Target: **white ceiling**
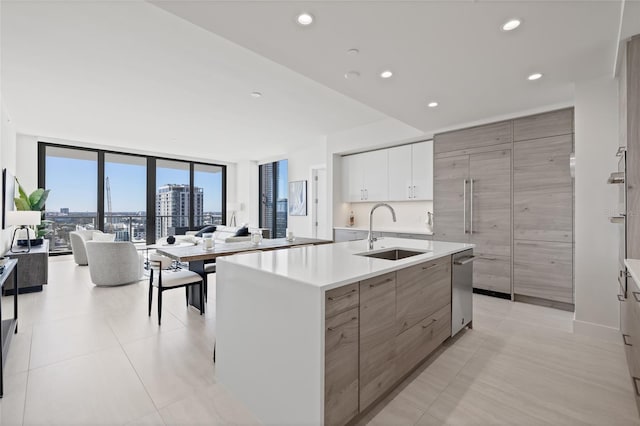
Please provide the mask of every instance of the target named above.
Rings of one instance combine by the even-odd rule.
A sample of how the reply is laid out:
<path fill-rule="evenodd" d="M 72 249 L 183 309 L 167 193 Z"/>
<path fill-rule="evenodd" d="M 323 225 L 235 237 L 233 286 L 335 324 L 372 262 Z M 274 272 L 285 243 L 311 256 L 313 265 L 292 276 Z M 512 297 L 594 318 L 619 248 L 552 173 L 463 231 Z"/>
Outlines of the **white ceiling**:
<path fill-rule="evenodd" d="M 285 153 L 313 140 L 315 135 L 321 135 L 383 119 L 384 115 L 267 59 L 197 27 L 148 3 L 136 1 L 84 2 L 75 1 L 9 2 L 3 0 L 1 28 L 1 84 L 3 101 L 20 133 L 101 144 L 126 149 L 142 150 L 226 161 L 261 158 Z M 265 95 L 257 100 L 249 95 L 256 89 Z"/>
<path fill-rule="evenodd" d="M 460 124 L 551 105 L 573 103 L 573 82 L 613 73 L 622 2 L 616 1 L 388 1 L 260 2 L 157 1 L 158 6 L 254 51 L 421 130 L 428 132 Z M 315 23 L 307 28 L 294 24 L 295 17 L 304 10 L 315 16 Z M 510 33 L 502 32 L 499 27 L 511 17 L 523 19 L 521 27 Z M 386 68 L 393 70 L 394 76 L 388 80 L 379 79 L 379 73 Z M 361 72 L 358 80 L 346 80 L 343 75 L 350 70 Z M 530 83 L 526 77 L 533 72 L 544 73 L 543 79 Z M 430 100 L 439 101 L 440 107 L 432 109 L 425 107 Z M 361 53 L 353 57 L 346 52 L 351 48 L 358 48 Z"/>
<path fill-rule="evenodd" d="M 141 150 L 230 161 L 278 156 L 317 141 L 316 137 L 377 121 L 390 116 L 427 133 L 488 118 L 573 102 L 573 82 L 612 74 L 620 25 L 621 1 L 299 1 L 165 1 L 150 3 L 138 1 L 1 1 L 1 95 L 19 132 Z M 640 8 L 627 7 L 634 15 L 625 15 L 623 34 L 640 32 Z M 293 23 L 299 11 L 311 11 L 317 21 L 307 29 Z M 516 16 L 525 22 L 516 32 L 504 33 L 498 29 L 506 19 Z M 385 67 L 394 70 L 394 77 L 383 81 L 377 76 Z M 530 83 L 525 77 L 535 70 L 544 73 L 543 79 Z M 360 72 L 360 79 L 346 81 L 344 74 L 352 69 Z M 441 104 L 436 110 L 425 107 L 433 99 Z M 249 95 L 255 90 L 265 94 L 258 100 Z M 359 48 L 360 55 L 347 55 L 349 48 Z"/>

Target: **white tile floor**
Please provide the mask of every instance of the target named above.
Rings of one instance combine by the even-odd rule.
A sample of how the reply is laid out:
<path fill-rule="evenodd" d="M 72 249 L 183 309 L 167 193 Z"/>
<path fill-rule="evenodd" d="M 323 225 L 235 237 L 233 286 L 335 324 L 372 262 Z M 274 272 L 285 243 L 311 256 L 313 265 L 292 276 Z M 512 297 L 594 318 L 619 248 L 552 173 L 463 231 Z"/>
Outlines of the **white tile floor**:
<path fill-rule="evenodd" d="M 211 290 L 207 314 L 201 317 L 196 310 L 185 308 L 183 290 L 165 292 L 162 327 L 158 327 L 155 307 L 151 318 L 147 317 L 147 286 L 146 282 L 115 288 L 97 288 L 90 283 L 88 268 L 76 266 L 70 257 L 55 257 L 50 260 L 49 283 L 41 293 L 20 295 L 19 332 L 13 339 L 5 371 L 5 396 L 0 402 L 0 425 L 36 424 L 87 425 L 256 424 L 256 419 L 215 381 L 215 373 L 211 358 L 215 333 L 215 293 Z M 565 312 L 475 295 L 474 330 L 466 332 L 444 347 L 396 391 L 374 409 L 361 423 L 380 425 L 495 424 L 568 424 L 639 425 L 622 346 L 572 334 L 572 315 Z M 11 296 L 3 299 L 3 314 L 11 312 Z"/>

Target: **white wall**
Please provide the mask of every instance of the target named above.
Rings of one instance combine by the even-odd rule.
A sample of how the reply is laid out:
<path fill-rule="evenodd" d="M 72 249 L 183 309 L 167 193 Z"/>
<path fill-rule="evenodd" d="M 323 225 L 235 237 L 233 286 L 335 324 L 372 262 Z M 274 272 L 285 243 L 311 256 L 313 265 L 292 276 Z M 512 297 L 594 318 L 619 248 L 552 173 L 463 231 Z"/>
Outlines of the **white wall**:
<path fill-rule="evenodd" d="M 303 180 L 307 181 L 307 216 L 288 216 L 288 229 L 293 231 L 294 235 L 304 237 L 313 237 L 312 214 L 312 203 L 314 195 L 312 189 L 312 167 L 326 166 L 325 160 L 326 158 L 326 149 L 327 145 L 325 137 L 318 137 L 311 141 L 306 149 L 293 152 L 288 154 L 288 178 L 289 182 Z M 331 209 L 328 198 L 324 203 L 324 207 L 328 210 Z M 324 234 L 329 236 L 333 233 L 325 228 Z"/>
<path fill-rule="evenodd" d="M 0 95 L 0 169 L 7 168 L 12 174 L 16 174 L 16 136 L 15 127 L 3 102 Z M 12 235 L 12 229 L 0 230 L 0 255 L 7 251 L 10 247 Z M 2 214 L 4 214 L 4 199 L 2 206 Z"/>
<path fill-rule="evenodd" d="M 236 214 L 237 218 L 237 224 L 243 223 L 247 223 L 251 226 L 258 226 L 259 222 L 258 165 L 256 161 L 247 160 L 236 163 L 236 188 L 235 193 L 231 191 L 229 186 L 228 200 L 237 204 L 239 208 Z"/>
<path fill-rule="evenodd" d="M 575 90 L 575 146 L 576 164 L 575 187 L 575 261 L 574 265 L 575 283 L 575 332 L 580 333 L 598 334 L 604 337 L 612 335 L 619 326 L 619 304 L 617 300 L 618 285 L 616 280 L 618 267 L 618 225 L 609 223 L 608 217 L 615 213 L 618 190 L 617 186 L 605 184 L 610 172 L 617 170 L 617 159 L 615 155 L 618 145 L 618 93 L 617 82 L 609 77 L 577 84 Z"/>

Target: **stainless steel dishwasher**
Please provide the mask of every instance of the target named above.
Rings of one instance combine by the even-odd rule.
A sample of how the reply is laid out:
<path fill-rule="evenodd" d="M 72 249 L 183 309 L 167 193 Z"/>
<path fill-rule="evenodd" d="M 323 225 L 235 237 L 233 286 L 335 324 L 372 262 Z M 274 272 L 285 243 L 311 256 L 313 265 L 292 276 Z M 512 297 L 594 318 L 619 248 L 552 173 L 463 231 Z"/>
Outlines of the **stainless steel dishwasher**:
<path fill-rule="evenodd" d="M 475 258 L 471 249 L 453 255 L 452 282 L 452 314 L 451 335 L 453 336 L 466 326 L 472 329 L 473 309 L 473 262 Z"/>

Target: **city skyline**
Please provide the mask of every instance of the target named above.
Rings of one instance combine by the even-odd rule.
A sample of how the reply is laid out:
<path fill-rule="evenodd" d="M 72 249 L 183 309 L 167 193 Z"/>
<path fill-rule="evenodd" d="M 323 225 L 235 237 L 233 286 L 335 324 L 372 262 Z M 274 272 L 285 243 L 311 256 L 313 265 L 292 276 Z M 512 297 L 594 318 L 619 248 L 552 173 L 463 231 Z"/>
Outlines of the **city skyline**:
<path fill-rule="evenodd" d="M 97 162 L 92 160 L 48 156 L 46 164 L 46 188 L 51 190 L 46 206 L 46 212 L 58 213 L 63 208 L 68 208 L 70 212 L 83 213 L 97 212 Z M 105 166 L 105 177 L 109 177 L 112 202 L 112 213 L 125 212 L 146 212 L 146 166 L 106 161 Z M 222 173 L 203 172 L 196 170 L 194 174 L 195 185 L 204 189 L 204 212 L 220 212 L 222 203 Z M 189 184 L 189 171 L 164 167 L 158 167 L 156 173 L 156 181 L 162 183 L 156 185 L 156 194 L 159 187 L 171 184 Z M 30 193 L 29 188 L 24 189 Z M 105 199 L 105 210 L 107 205 Z"/>

